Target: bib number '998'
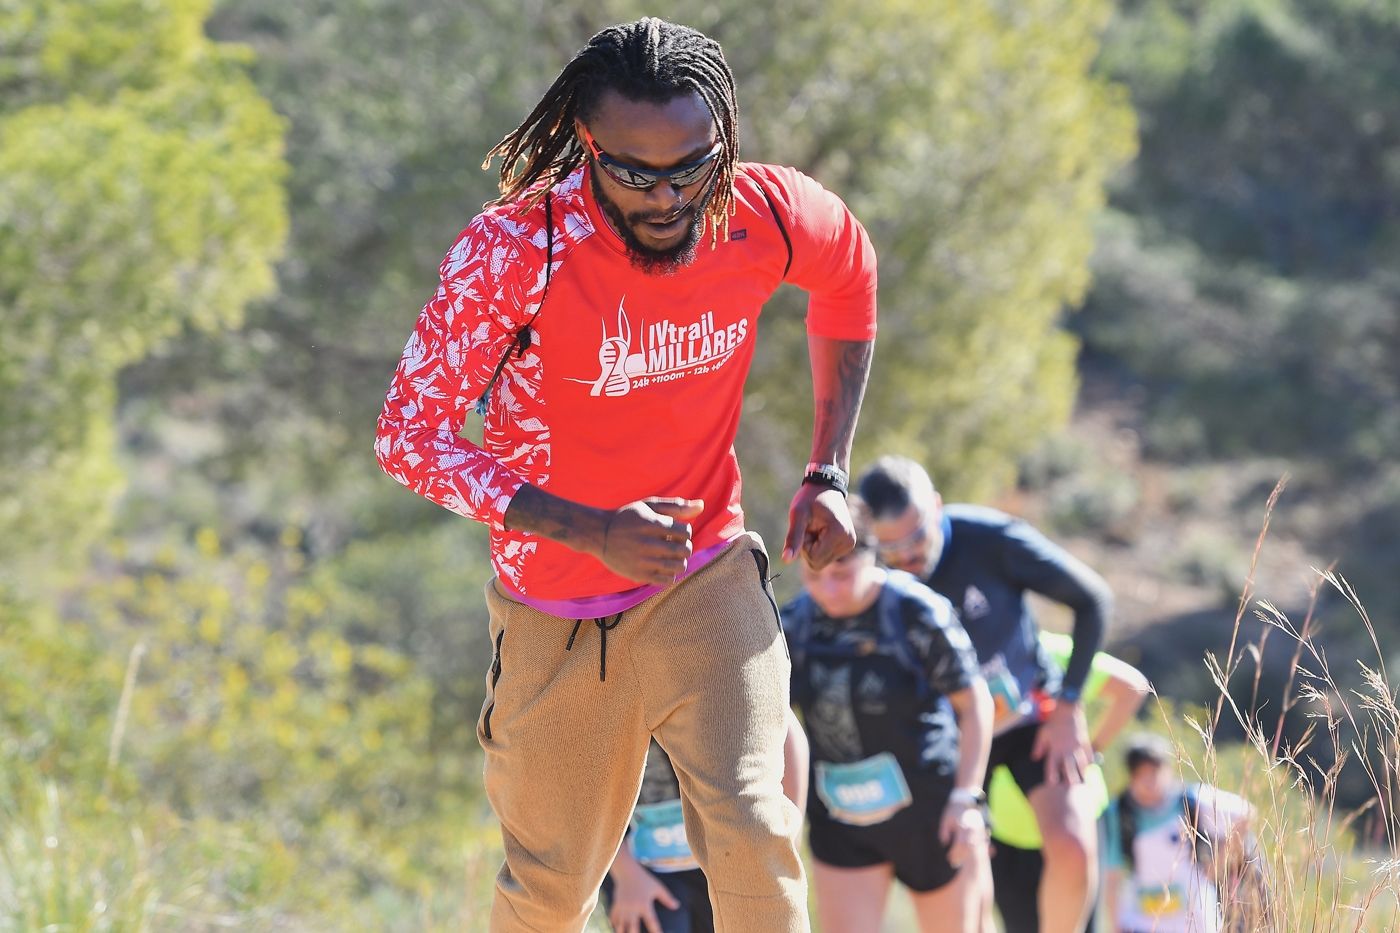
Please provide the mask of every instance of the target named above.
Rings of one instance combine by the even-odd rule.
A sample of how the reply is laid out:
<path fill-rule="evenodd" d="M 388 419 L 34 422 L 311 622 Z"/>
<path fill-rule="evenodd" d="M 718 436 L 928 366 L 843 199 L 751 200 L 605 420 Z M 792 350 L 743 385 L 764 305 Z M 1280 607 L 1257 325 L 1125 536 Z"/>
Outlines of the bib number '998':
<path fill-rule="evenodd" d="M 684 823 L 681 800 L 674 799 L 657 803 L 637 805 L 633 814 L 631 844 L 633 853 L 638 862 L 654 871 L 669 872 L 688 870 L 699 867 L 688 844 Z"/>
<path fill-rule="evenodd" d="M 867 826 L 883 822 L 912 802 L 910 791 L 895 756 L 887 751 L 858 762 L 841 764 L 818 761 L 816 765 L 816 791 L 833 819 L 846 825 Z"/>

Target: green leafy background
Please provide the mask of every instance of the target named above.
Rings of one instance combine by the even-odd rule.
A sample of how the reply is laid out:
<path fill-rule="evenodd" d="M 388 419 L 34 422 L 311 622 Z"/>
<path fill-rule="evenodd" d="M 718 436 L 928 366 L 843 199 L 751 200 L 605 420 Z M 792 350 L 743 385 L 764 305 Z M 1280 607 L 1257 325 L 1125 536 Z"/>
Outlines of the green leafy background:
<path fill-rule="evenodd" d="M 1400 281 L 1395 270 L 1400 179 L 1400 7 L 1360 0 L 854 0 L 642 5 L 612 0 L 574 9 L 540 1 L 0 0 L 0 930 L 482 929 L 499 845 L 482 793 L 474 727 L 490 655 L 481 596 L 488 572 L 483 530 L 413 497 L 378 473 L 369 445 L 386 384 L 444 250 L 495 188 L 478 163 L 597 28 L 651 12 L 689 23 L 720 39 L 738 79 L 745 158 L 796 164 L 842 195 L 870 229 L 881 258 L 880 335 L 855 461 L 898 450 L 927 462 L 946 497 L 990 502 L 1032 518 L 1110 576 L 1121 604 L 1111 641 L 1177 703 L 1147 715 L 1161 729 L 1221 695 L 1200 659 L 1227 650 L 1243 587 L 1302 617 L 1309 600 L 1290 573 L 1337 563 L 1380 621 L 1400 608 L 1392 580 L 1400 548 Z M 784 289 L 766 308 L 739 440 L 750 525 L 777 541 L 809 438 L 811 406 L 801 294 Z M 1388 659 L 1345 599 L 1327 587 L 1315 610 L 1336 657 Z M 1266 492 L 1285 470 L 1292 480 L 1274 521 L 1282 570 L 1252 554 Z M 1291 689 L 1278 641 L 1258 653 L 1255 699 Z M 1385 835 L 1320 835 L 1335 852 L 1385 858 Z M 1345 903 L 1366 885 L 1316 878 L 1298 897 Z M 1201 752 L 1238 785 L 1251 772 L 1247 756 Z M 1268 789 L 1286 814 L 1317 804 L 1286 782 Z M 1342 777 L 1346 807 L 1374 798 L 1371 782 Z M 1290 738 L 1307 734 L 1307 709 L 1296 706 L 1278 727 Z M 1223 744 L 1251 733 L 1226 718 L 1215 731 Z M 1258 703 L 1271 736 L 1281 711 Z M 1338 696 L 1362 674 L 1338 670 Z M 1390 747 L 1372 731 L 1358 749 Z"/>

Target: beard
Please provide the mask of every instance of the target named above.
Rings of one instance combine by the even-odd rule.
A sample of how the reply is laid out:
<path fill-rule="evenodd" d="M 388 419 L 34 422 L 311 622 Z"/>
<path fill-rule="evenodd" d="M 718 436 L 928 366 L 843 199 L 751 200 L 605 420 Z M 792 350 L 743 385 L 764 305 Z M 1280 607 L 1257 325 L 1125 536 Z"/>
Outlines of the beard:
<path fill-rule="evenodd" d="M 589 171 L 590 185 L 596 201 L 624 243 L 629 260 L 633 267 L 646 274 L 661 275 L 673 275 L 692 262 L 704 227 L 705 210 L 713 194 L 719 172 L 714 172 L 700 195 L 694 198 L 683 210 L 691 215 L 684 237 L 676 245 L 663 249 L 651 248 L 642 243 L 634 232 L 634 225 L 661 219 L 656 216 L 643 213 L 628 215 L 605 194 L 598 180 L 597 173 Z"/>

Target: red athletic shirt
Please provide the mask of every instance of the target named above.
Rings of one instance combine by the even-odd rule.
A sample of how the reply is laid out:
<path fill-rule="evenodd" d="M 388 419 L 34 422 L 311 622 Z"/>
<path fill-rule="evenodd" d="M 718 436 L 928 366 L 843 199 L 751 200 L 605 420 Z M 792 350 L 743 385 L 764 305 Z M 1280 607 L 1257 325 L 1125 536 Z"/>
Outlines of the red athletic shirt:
<path fill-rule="evenodd" d="M 530 348 L 507 364 L 488 401 L 481 448 L 457 436 L 494 370 L 545 295 L 545 206 L 520 202 L 490 208 L 472 220 L 440 265 L 441 286 L 419 314 L 378 420 L 376 455 L 391 477 L 447 509 L 490 525 L 493 568 L 506 587 L 536 600 L 571 599 L 622 592 L 636 586 L 594 558 L 538 536 L 504 529 L 502 516 L 524 482 L 591 507 L 614 508 L 645 497 L 670 496 L 705 500 L 704 514 L 692 523 L 696 552 L 743 531 L 739 469 L 733 447 L 761 306 L 783 280 L 809 291 L 808 333 L 841 340 L 872 340 L 876 329 L 876 260 L 866 233 L 841 200 L 795 169 L 746 162 L 738 166 L 728 238 L 711 247 L 708 229 L 702 236 L 693 262 L 670 276 L 636 270 L 594 200 L 584 165 L 552 189 L 553 267 Z M 791 242 L 791 263 L 781 230 L 761 191 L 767 191 Z"/>

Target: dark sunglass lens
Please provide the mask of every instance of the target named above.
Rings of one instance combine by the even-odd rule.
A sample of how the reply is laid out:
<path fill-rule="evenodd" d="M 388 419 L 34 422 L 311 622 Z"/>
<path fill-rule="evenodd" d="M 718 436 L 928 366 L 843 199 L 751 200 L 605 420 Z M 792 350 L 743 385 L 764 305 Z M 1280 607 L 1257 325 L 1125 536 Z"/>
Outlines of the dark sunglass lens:
<path fill-rule="evenodd" d="M 706 163 L 677 173 L 671 176 L 673 184 L 683 187 L 692 184 L 700 179 L 707 171 L 710 163 Z"/>
<path fill-rule="evenodd" d="M 617 164 L 608 159 L 599 159 L 599 162 L 609 175 L 620 184 L 633 190 L 649 190 L 663 180 L 677 187 L 683 187 L 696 183 L 705 177 L 713 166 L 714 156 L 713 153 L 693 165 L 674 172 L 653 173 Z"/>
<path fill-rule="evenodd" d="M 634 170 L 622 167 L 609 165 L 604 163 L 604 167 L 612 178 L 620 184 L 628 188 L 638 190 L 647 190 L 655 185 L 657 178 L 653 176 Z"/>

